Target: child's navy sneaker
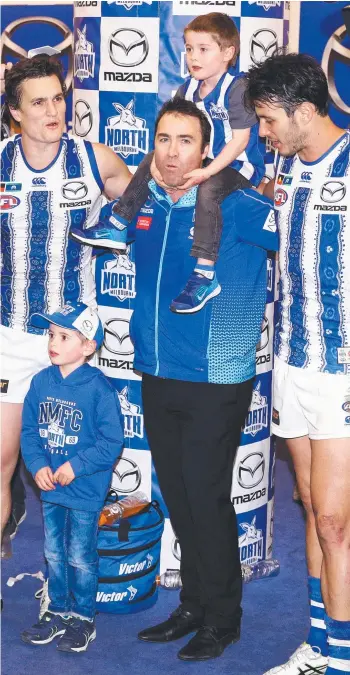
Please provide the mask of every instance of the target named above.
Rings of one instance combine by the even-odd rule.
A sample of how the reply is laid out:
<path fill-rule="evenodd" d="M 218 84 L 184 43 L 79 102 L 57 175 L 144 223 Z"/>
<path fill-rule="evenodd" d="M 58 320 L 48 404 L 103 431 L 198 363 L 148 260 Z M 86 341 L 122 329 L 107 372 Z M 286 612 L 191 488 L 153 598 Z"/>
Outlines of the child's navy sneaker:
<path fill-rule="evenodd" d="M 21 640 L 27 644 L 40 645 L 48 644 L 57 637 L 62 636 L 65 632 L 71 621 L 71 617 L 64 618 L 60 615 L 51 613 L 52 612 L 46 611 L 36 624 L 21 633 Z"/>
<path fill-rule="evenodd" d="M 69 652 L 81 652 L 86 651 L 90 642 L 92 642 L 96 637 L 96 631 L 94 622 L 87 620 L 76 618 L 74 620 L 69 626 L 57 645 L 57 649 L 60 651 Z"/>
<path fill-rule="evenodd" d="M 221 287 L 217 280 L 215 272 L 212 279 L 210 279 L 199 271 L 195 269 L 189 278 L 185 287 L 178 297 L 171 302 L 170 309 L 176 313 L 193 313 L 198 311 L 212 298 L 218 295 L 221 291 Z"/>

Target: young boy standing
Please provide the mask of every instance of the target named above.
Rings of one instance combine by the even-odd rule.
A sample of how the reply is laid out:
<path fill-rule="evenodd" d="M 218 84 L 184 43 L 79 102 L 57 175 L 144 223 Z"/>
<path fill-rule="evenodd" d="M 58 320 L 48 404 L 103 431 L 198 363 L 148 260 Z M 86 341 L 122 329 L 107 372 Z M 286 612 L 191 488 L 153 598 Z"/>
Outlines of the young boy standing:
<path fill-rule="evenodd" d="M 219 294 L 221 289 L 215 271 L 222 231 L 220 204 L 232 191 L 246 187 L 258 186 L 265 173 L 264 160 L 259 148 L 257 117 L 244 108 L 243 97 L 246 85 L 243 73 L 237 73 L 235 66 L 240 48 L 239 32 L 233 20 L 224 13 L 212 13 L 196 18 L 187 25 L 184 32 L 187 64 L 190 76 L 175 95 L 193 101 L 207 116 L 212 129 L 208 158 L 205 166 L 185 175 L 186 182 L 182 187 L 186 190 L 195 185 L 200 185 L 197 200 L 193 243 L 191 255 L 197 258 L 197 263 L 184 289 L 171 303 L 170 310 L 179 313 L 192 313 L 201 309 L 209 299 Z M 158 184 L 164 188 L 172 187 L 165 184 L 153 161 L 151 152 L 144 160 L 118 203 L 113 206 L 113 213 L 107 226 L 103 223 L 84 231 L 77 229 L 72 231 L 73 237 L 82 243 L 118 249 L 126 248 L 120 241 L 120 233 L 135 216 L 148 197 L 148 183 L 152 174 Z M 183 139 L 184 144 L 191 139 Z"/>
<path fill-rule="evenodd" d="M 45 542 L 45 556 L 48 567 L 48 584 L 49 608 L 35 625 L 21 633 L 21 638 L 24 642 L 35 645 L 47 644 L 59 636 L 58 650 L 68 652 L 84 652 L 96 635 L 94 620 L 98 573 L 97 536 L 99 515 L 110 485 L 113 467 L 122 449 L 123 436 L 120 406 L 117 393 L 101 371 L 87 363 L 103 342 L 103 329 L 97 313 L 82 303 L 64 305 L 51 315 L 37 314 L 32 315 L 32 324 L 40 328 L 49 328 L 49 355 L 52 365 L 39 372 L 32 380 L 30 389 L 24 401 L 21 442 L 23 459 L 42 493 Z"/>

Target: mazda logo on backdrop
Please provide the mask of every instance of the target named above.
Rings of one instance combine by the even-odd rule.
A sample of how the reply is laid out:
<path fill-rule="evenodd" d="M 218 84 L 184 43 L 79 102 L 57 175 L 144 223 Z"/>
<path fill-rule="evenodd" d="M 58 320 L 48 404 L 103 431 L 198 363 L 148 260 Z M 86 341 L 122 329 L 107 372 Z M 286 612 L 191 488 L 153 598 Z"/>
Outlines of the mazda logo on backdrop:
<path fill-rule="evenodd" d="M 173 540 L 171 548 L 172 552 L 174 557 L 179 561 L 181 560 L 181 551 L 179 541 L 176 536 Z"/>
<path fill-rule="evenodd" d="M 277 33 L 271 29 L 264 28 L 256 31 L 252 36 L 250 43 L 250 57 L 254 64 L 258 65 L 264 60 L 273 55 L 277 52 L 278 48 Z"/>
<path fill-rule="evenodd" d="M 242 488 L 249 489 L 256 487 L 263 479 L 265 471 L 265 460 L 263 454 L 260 452 L 255 452 L 248 455 L 243 459 L 239 463 L 237 471 L 237 479 L 239 484 Z"/>
<path fill-rule="evenodd" d="M 84 99 L 80 99 L 75 102 L 74 121 L 74 128 L 75 132 L 78 136 L 85 137 L 91 130 L 93 123 L 93 118 L 92 111 L 88 103 Z"/>
<path fill-rule="evenodd" d="M 328 203 L 335 203 L 341 201 L 345 197 L 346 191 L 346 187 L 344 183 L 340 181 L 328 181 L 322 185 L 320 196 L 322 200 Z"/>
<path fill-rule="evenodd" d="M 269 324 L 268 320 L 266 316 L 264 316 L 261 327 L 261 335 L 260 340 L 257 346 L 257 351 L 262 351 L 268 345 L 269 341 Z"/>
<path fill-rule="evenodd" d="M 334 31 L 327 43 L 322 58 L 321 65 L 326 75 L 328 82 L 330 97 L 336 107 L 341 111 L 349 115 L 350 113 L 350 107 L 349 102 L 344 102 L 338 92 L 335 80 L 335 70 L 337 62 L 341 62 L 350 67 L 350 49 L 344 44 L 350 34 L 350 4 L 342 8 L 345 23 Z"/>
<path fill-rule="evenodd" d="M 28 51 L 22 47 L 12 39 L 17 30 L 30 25 L 30 30 L 35 36 L 40 30 L 33 28 L 32 24 L 44 25 L 43 30 L 45 25 L 49 25 L 55 27 L 62 35 L 62 41 L 55 45 L 51 45 L 63 55 L 68 54 L 68 68 L 65 83 L 68 91 L 71 85 L 73 74 L 73 36 L 69 27 L 62 21 L 53 17 L 39 16 L 32 16 L 18 19 L 10 23 L 3 32 L 1 36 L 1 50 L 0 48 L 1 63 L 8 61 L 7 56 L 10 55 L 19 59 L 28 57 Z M 37 46 L 36 42 L 31 48 Z"/>
<path fill-rule="evenodd" d="M 71 181 L 67 183 L 62 187 L 62 194 L 65 199 L 73 200 L 79 199 L 83 199 L 87 194 L 88 190 L 86 184 L 80 181 Z"/>
<path fill-rule="evenodd" d="M 107 320 L 104 327 L 104 346 L 111 353 L 123 356 L 133 355 L 134 351 L 134 348 L 130 338 L 129 329 L 129 321 L 125 319 L 116 319 Z"/>
<path fill-rule="evenodd" d="M 117 463 L 113 471 L 112 484 L 112 489 L 116 490 L 119 493 L 127 494 L 136 491 L 140 486 L 142 477 L 141 472 L 135 461 L 125 457 L 121 457 Z"/>
<path fill-rule="evenodd" d="M 135 67 L 143 63 L 147 58 L 149 51 L 149 44 L 146 35 L 140 30 L 132 28 L 123 28 L 115 31 L 109 38 L 109 55 L 111 60 L 116 66 L 123 67 Z"/>

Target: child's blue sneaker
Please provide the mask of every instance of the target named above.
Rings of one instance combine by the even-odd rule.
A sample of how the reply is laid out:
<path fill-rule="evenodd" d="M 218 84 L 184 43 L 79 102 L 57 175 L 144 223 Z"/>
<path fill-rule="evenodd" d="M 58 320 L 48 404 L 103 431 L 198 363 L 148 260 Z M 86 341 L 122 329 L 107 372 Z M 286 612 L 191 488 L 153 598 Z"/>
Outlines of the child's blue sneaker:
<path fill-rule="evenodd" d="M 96 631 L 94 622 L 78 618 L 74 618 L 74 619 L 69 626 L 57 645 L 57 649 L 60 651 L 69 652 L 81 652 L 86 651 L 90 642 L 92 642 L 96 637 Z"/>
<path fill-rule="evenodd" d="M 124 250 L 127 248 L 127 225 L 124 224 L 118 221 L 112 215 L 108 220 L 100 221 L 94 226 L 84 230 L 77 228 L 71 228 L 70 233 L 71 237 L 82 244 L 89 245 L 95 247 L 101 247 L 113 249 Z"/>
<path fill-rule="evenodd" d="M 221 288 L 214 271 L 212 280 L 205 275 L 196 269 L 195 269 L 190 276 L 185 287 L 178 297 L 171 302 L 170 309 L 176 313 L 194 313 L 200 310 L 207 302 L 207 301 L 216 296 L 220 293 Z"/>
<path fill-rule="evenodd" d="M 64 635 L 65 632 L 71 621 L 71 617 L 64 618 L 60 615 L 54 614 L 48 611 L 46 611 L 36 624 L 21 633 L 21 640 L 27 644 L 40 645 L 48 644 L 57 637 Z"/>

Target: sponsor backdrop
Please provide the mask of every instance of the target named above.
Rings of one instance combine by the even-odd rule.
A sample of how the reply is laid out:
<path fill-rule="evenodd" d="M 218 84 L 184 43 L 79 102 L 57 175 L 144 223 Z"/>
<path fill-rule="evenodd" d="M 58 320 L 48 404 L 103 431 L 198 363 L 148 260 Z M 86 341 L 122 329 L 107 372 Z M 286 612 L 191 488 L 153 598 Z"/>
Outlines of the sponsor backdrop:
<path fill-rule="evenodd" d="M 187 76 L 183 40 L 183 29 L 194 16 L 212 11 L 224 11 L 235 20 L 241 35 L 240 69 L 245 69 L 274 53 L 286 40 L 286 22 L 283 18 L 283 2 L 237 1 L 204 2 L 188 0 L 160 1 L 135 1 L 103 0 L 74 2 L 74 49 L 73 130 L 83 138 L 104 143 L 120 155 L 133 172 L 152 146 L 155 119 L 161 104 L 171 96 Z M 97 256 L 96 267 L 97 298 L 101 318 L 104 324 L 104 343 L 99 356 L 99 365 L 118 391 L 125 422 L 125 450 L 114 471 L 113 486 L 121 496 L 141 490 L 153 499 L 158 499 L 167 516 L 153 467 L 144 427 L 139 375 L 133 371 L 133 347 L 129 334 L 129 322 L 136 294 L 134 253 L 131 245 L 125 254 L 119 255 L 109 254 Z M 270 437 L 273 319 L 274 309 L 274 265 L 269 259 L 267 268 L 268 300 L 257 355 L 257 373 L 251 405 L 242 434 L 233 476 L 232 499 L 236 509 L 239 526 L 241 560 L 245 563 L 253 563 L 272 554 L 272 537 L 274 481 L 274 449 Z M 179 545 L 168 518 L 166 519 L 161 558 L 161 570 L 179 567 L 180 554 Z M 266 163 L 271 165 L 273 158 L 267 147 Z"/>
<path fill-rule="evenodd" d="M 300 26 L 299 51 L 312 54 L 321 64 L 327 76 L 329 87 L 331 104 L 330 109 L 330 115 L 339 126 L 350 127 L 350 90 L 349 86 L 350 72 L 350 2 L 300 2 Z"/>

